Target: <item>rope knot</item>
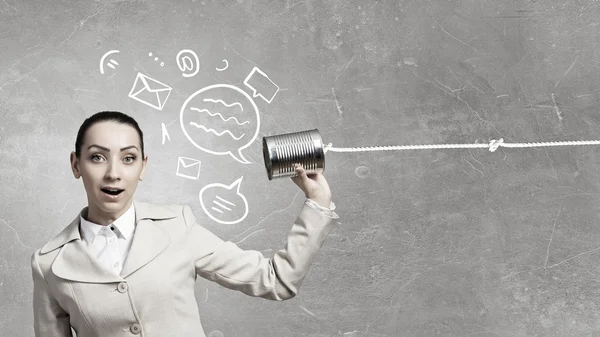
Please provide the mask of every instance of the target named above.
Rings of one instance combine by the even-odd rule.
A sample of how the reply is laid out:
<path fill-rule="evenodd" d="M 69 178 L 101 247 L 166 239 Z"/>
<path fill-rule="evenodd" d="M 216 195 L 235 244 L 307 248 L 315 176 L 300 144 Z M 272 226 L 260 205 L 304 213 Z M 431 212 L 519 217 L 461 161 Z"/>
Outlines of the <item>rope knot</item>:
<path fill-rule="evenodd" d="M 503 145 L 503 138 L 498 139 L 500 140 L 496 140 L 492 139 L 490 142 L 489 147 L 489 151 L 491 152 L 495 152 L 502 143 Z"/>

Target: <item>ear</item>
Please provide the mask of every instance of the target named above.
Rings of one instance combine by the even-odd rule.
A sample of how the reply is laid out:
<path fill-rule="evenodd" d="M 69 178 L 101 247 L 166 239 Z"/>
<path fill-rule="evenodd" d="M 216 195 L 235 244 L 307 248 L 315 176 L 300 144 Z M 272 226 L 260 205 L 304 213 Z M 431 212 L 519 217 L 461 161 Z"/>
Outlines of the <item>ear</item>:
<path fill-rule="evenodd" d="M 142 169 L 139 178 L 140 182 L 141 181 L 143 180 L 146 167 L 148 159 L 148 156 L 146 155 L 142 163 Z"/>
<path fill-rule="evenodd" d="M 79 167 L 79 161 L 77 157 L 75 152 L 71 152 L 70 157 L 70 162 L 72 171 L 75 178 L 75 179 L 79 179 L 81 176 L 80 170 Z"/>

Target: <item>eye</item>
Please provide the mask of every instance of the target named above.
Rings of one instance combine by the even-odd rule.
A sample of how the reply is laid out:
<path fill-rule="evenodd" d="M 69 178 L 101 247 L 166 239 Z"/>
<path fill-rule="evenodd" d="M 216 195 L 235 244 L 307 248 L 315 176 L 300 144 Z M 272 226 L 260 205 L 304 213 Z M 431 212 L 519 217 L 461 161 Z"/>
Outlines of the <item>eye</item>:
<path fill-rule="evenodd" d="M 134 156 L 128 156 L 124 158 L 125 163 L 133 163 L 135 161 L 136 157 Z"/>
<path fill-rule="evenodd" d="M 91 160 L 95 162 L 98 162 L 104 159 L 101 155 L 97 154 L 93 154 L 91 157 Z"/>

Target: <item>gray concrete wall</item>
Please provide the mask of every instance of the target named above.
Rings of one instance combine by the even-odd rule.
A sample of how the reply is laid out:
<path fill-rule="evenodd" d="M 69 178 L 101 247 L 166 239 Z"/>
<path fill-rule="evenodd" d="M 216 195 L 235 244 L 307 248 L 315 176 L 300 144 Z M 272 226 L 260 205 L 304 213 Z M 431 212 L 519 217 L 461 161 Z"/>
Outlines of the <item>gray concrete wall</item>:
<path fill-rule="evenodd" d="M 135 196 L 144 201 L 190 204 L 199 220 L 217 235 L 268 255 L 281 247 L 304 197 L 288 179 L 268 181 L 262 161 L 262 136 L 319 128 L 325 142 L 338 147 L 427 144 L 485 144 L 494 138 L 515 143 L 598 139 L 600 9 L 596 1 L 271 1 L 43 1 L 3 0 L 0 9 L 0 337 L 32 336 L 32 285 L 29 261 L 31 254 L 65 227 L 87 203 L 81 181 L 73 179 L 68 162 L 80 122 L 99 110 L 120 110 L 137 118 L 144 132 L 150 167 Z M 197 285 L 197 299 L 208 336 L 595 336 L 600 335 L 598 189 L 600 154 L 597 146 L 566 146 L 562 147 L 451 149 L 326 154 L 326 171 L 341 218 L 307 276 L 298 297 L 279 303 L 248 297 L 200 279 Z M 205 139 L 205 150 L 193 145 L 180 126 L 180 112 L 188 96 L 216 83 L 215 96 L 228 97 L 237 87 L 248 94 L 249 119 L 258 135 L 222 145 L 221 138 Z M 209 183 L 231 184 L 242 176 L 239 192 L 248 199 L 248 214 L 242 221 L 243 209 L 232 215 L 233 224 L 215 222 L 202 208 L 198 192 Z M 170 96 L 157 108 L 129 97 L 138 72 L 171 87 Z M 198 180 L 177 175 L 179 156 L 201 161 Z M 206 152 L 237 149 L 249 144 L 241 153 L 252 164 L 242 164 L 232 156 Z M 178 66 L 177 54 L 186 48 L 196 53 L 198 65 L 191 51 L 180 55 L 192 69 Z M 244 81 L 256 66 L 260 71 L 249 81 Z"/>

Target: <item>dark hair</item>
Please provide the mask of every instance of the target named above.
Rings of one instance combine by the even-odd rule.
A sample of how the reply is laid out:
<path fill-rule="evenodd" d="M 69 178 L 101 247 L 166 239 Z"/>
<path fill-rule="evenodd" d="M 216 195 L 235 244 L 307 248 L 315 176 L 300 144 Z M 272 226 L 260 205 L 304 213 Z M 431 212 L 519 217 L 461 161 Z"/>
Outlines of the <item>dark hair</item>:
<path fill-rule="evenodd" d="M 94 114 L 85 120 L 80 127 L 77 136 L 75 145 L 75 149 L 76 157 L 80 159 L 81 149 L 83 142 L 84 138 L 88 129 L 95 124 L 101 122 L 110 121 L 131 126 L 138 132 L 140 139 L 141 150 L 142 158 L 144 157 L 144 148 L 143 133 L 140 128 L 137 122 L 131 117 L 123 113 L 115 111 L 103 111 Z"/>

